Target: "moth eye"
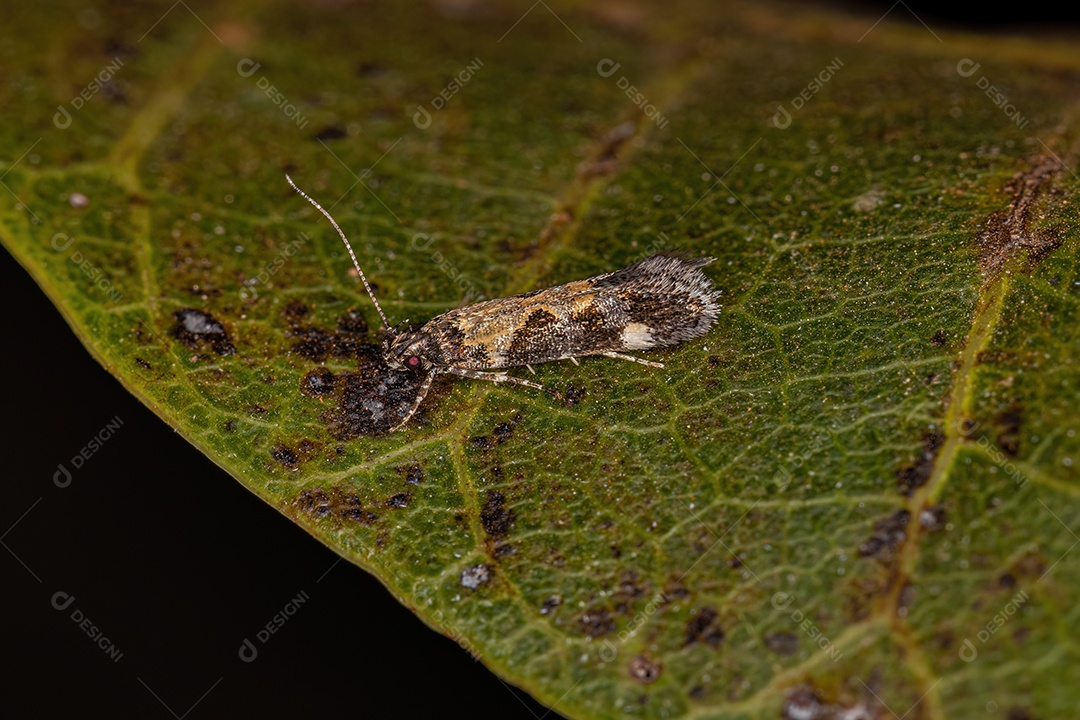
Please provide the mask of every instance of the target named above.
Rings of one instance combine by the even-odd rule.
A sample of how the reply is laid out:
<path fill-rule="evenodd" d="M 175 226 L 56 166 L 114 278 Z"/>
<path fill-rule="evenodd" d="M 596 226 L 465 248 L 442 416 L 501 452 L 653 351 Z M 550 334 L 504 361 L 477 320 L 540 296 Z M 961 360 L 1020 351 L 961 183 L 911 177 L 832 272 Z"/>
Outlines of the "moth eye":
<path fill-rule="evenodd" d="M 420 365 L 420 358 L 416 356 L 410 356 L 406 361 L 407 365 L 412 368 L 414 368 Z"/>

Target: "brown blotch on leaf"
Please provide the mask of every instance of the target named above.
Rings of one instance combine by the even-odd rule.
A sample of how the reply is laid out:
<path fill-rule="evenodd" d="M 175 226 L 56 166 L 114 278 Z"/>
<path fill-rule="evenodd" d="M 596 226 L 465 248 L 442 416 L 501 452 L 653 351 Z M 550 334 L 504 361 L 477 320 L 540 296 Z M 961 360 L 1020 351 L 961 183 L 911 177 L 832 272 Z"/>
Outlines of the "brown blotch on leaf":
<path fill-rule="evenodd" d="M 643 684 L 649 684 L 654 682 L 660 677 L 662 670 L 662 665 L 659 661 L 655 661 L 643 655 L 638 655 L 631 660 L 628 666 L 628 670 L 630 677 L 634 680 Z"/>
<path fill-rule="evenodd" d="M 923 440 L 922 452 L 914 464 L 901 469 L 896 474 L 897 482 L 903 495 L 909 496 L 918 488 L 925 484 L 931 476 L 937 454 L 944 441 L 944 436 L 936 431 L 924 435 Z"/>
<path fill-rule="evenodd" d="M 609 610 L 601 607 L 587 610 L 578 618 L 578 626 L 582 633 L 588 637 L 593 639 L 605 636 L 615 632 L 616 626 Z"/>
<path fill-rule="evenodd" d="M 387 499 L 386 503 L 388 507 L 402 509 L 408 507 L 411 502 L 411 494 L 406 492 L 398 493 Z"/>
<path fill-rule="evenodd" d="M 890 560 L 905 540 L 910 514 L 909 510 L 901 509 L 875 523 L 874 530 L 870 537 L 859 545 L 858 552 L 861 557 L 874 557 L 885 560 Z"/>
<path fill-rule="evenodd" d="M 336 386 L 340 388 L 339 404 L 321 415 L 332 436 L 339 441 L 387 433 L 403 419 L 412 407 L 424 378 L 424 374 L 405 370 L 393 370 L 386 366 L 378 349 L 374 346 L 367 346 L 370 350 L 358 366 L 358 372 L 338 372 Z M 435 395 L 434 390 L 428 397 L 428 403 Z"/>
<path fill-rule="evenodd" d="M 581 402 L 587 393 L 587 391 L 583 388 L 577 388 L 571 383 L 564 394 L 565 402 L 566 406 L 573 406 Z"/>
<path fill-rule="evenodd" d="M 406 471 L 406 483 L 416 485 L 418 485 L 424 481 L 424 473 L 422 467 L 419 465 L 411 465 Z"/>
<path fill-rule="evenodd" d="M 484 505 L 481 511 L 481 522 L 487 535 L 493 539 L 500 539 L 506 536 L 512 528 L 515 520 L 515 514 L 511 511 L 506 509 L 506 500 L 504 495 L 496 491 L 488 491 Z"/>
<path fill-rule="evenodd" d="M 344 139 L 348 136 L 347 130 L 343 127 L 339 125 L 330 125 L 319 130 L 311 137 L 317 141 L 330 141 Z"/>
<path fill-rule="evenodd" d="M 285 467 L 291 470 L 296 470 L 298 467 L 298 462 L 295 453 L 288 447 L 282 444 L 274 446 L 271 452 L 272 458 Z"/>
<path fill-rule="evenodd" d="M 545 616 L 550 614 L 562 604 L 562 598 L 556 595 L 551 595 L 544 600 L 539 611 L 540 614 Z"/>
<path fill-rule="evenodd" d="M 497 443 L 501 444 L 513 437 L 513 428 L 511 424 L 507 423 L 502 423 L 495 426 L 492 434 L 495 438 Z"/>
<path fill-rule="evenodd" d="M 1032 215 L 1031 211 L 1036 199 L 1054 177 L 1063 170 L 1061 162 L 1053 154 L 1035 159 L 1029 169 L 1016 174 L 1004 189 L 1013 195 L 1009 206 L 990 215 L 977 239 L 980 268 L 987 279 L 997 275 L 1011 256 L 1020 248 L 1029 249 L 1029 264 L 1036 264 L 1061 244 L 1061 240 L 1056 233 L 1048 232 L 1037 234 L 1031 226 Z"/>
<path fill-rule="evenodd" d="M 236 350 L 230 339 L 224 325 L 209 314 L 192 308 L 184 308 L 173 313 L 175 322 L 171 331 L 173 336 L 191 350 L 198 350 L 208 345 L 216 354 L 224 356 L 236 354 Z"/>
<path fill-rule="evenodd" d="M 934 532 L 940 530 L 946 526 L 947 514 L 945 508 L 938 506 L 929 506 L 920 511 L 919 519 L 921 527 L 929 532 Z"/>
<path fill-rule="evenodd" d="M 944 329 L 940 329 L 931 337 L 930 342 L 931 346 L 936 347 L 943 347 L 947 342 L 948 336 Z"/>
<path fill-rule="evenodd" d="M 725 636 L 724 631 L 716 621 L 717 613 L 713 607 L 703 607 L 691 618 L 687 625 L 684 645 L 689 645 L 695 643 L 703 643 L 715 648 L 719 647 Z"/>
<path fill-rule="evenodd" d="M 1013 407 L 998 415 L 995 421 L 997 432 L 996 442 L 999 448 L 1007 455 L 1011 457 L 1016 457 L 1019 451 L 1021 421 L 1022 419 L 1019 407 Z"/>
<path fill-rule="evenodd" d="M 486 436 L 475 436 L 469 439 L 469 444 L 475 448 L 485 452 L 495 446 L 490 437 Z"/>
<path fill-rule="evenodd" d="M 135 357 L 135 362 L 141 367 L 146 370 L 151 370 L 152 368 L 149 362 L 139 357 Z"/>
<path fill-rule="evenodd" d="M 306 374 L 301 382 L 301 392 L 308 397 L 319 397 L 327 395 L 333 392 L 336 379 L 332 371 L 326 368 L 319 368 Z"/>
<path fill-rule="evenodd" d="M 361 500 L 355 493 L 347 492 L 335 486 L 329 492 L 321 488 L 308 489 L 300 493 L 294 503 L 297 508 L 305 514 L 315 518 L 335 517 L 341 520 L 367 525 L 374 523 L 379 518 L 376 514 L 365 509 Z"/>

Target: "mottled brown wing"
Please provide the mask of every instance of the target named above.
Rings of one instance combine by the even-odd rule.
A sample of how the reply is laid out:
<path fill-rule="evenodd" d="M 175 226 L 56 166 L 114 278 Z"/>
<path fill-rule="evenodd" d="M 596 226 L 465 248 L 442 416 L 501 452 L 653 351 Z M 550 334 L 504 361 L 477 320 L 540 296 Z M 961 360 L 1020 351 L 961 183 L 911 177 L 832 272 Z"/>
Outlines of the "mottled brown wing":
<path fill-rule="evenodd" d="M 703 335 L 712 325 L 721 307 L 711 282 L 700 269 L 712 259 L 689 260 L 678 256 L 655 255 L 618 271 L 522 295 L 482 302 L 441 315 L 427 323 L 423 330 L 438 337 L 446 366 L 479 370 L 490 370 L 602 353 L 639 350 L 678 343 Z"/>

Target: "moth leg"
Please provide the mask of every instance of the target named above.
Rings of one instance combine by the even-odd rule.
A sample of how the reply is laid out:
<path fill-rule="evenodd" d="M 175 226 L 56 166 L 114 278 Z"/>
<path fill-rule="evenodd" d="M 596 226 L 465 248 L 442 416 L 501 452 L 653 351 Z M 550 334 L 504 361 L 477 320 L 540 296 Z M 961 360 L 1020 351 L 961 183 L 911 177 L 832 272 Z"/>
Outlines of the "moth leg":
<path fill-rule="evenodd" d="M 444 370 L 446 372 L 473 379 L 485 380 L 497 383 L 507 382 L 525 386 L 551 393 L 557 397 L 561 397 L 558 392 L 551 390 L 531 381 L 516 377 L 510 376 L 503 372 L 485 372 L 464 368 L 449 367 Z"/>
<path fill-rule="evenodd" d="M 406 424 L 413 416 L 417 411 L 428 393 L 433 382 L 436 373 L 430 371 L 425 378 L 419 390 L 415 401 L 411 408 L 404 418 L 393 427 L 389 432 L 392 433 L 396 431 Z"/>
<path fill-rule="evenodd" d="M 664 368 L 665 366 L 661 363 L 646 360 L 632 356 L 614 352 L 604 352 L 603 355 L 607 357 L 635 362 L 656 368 Z"/>

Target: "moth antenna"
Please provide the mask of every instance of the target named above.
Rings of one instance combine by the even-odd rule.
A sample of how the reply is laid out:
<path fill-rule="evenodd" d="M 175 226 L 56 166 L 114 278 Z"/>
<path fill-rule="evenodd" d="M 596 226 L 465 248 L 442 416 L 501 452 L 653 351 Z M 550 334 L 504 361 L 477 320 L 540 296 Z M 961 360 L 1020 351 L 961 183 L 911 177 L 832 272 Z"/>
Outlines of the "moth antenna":
<path fill-rule="evenodd" d="M 286 179 L 295 191 L 310 203 L 328 219 L 338 233 L 343 242 L 364 286 L 381 318 L 385 329 L 393 333 L 393 331 L 378 301 L 359 264 L 351 244 L 338 224 L 327 210 L 323 208 L 320 204 L 297 186 L 287 173 Z"/>

